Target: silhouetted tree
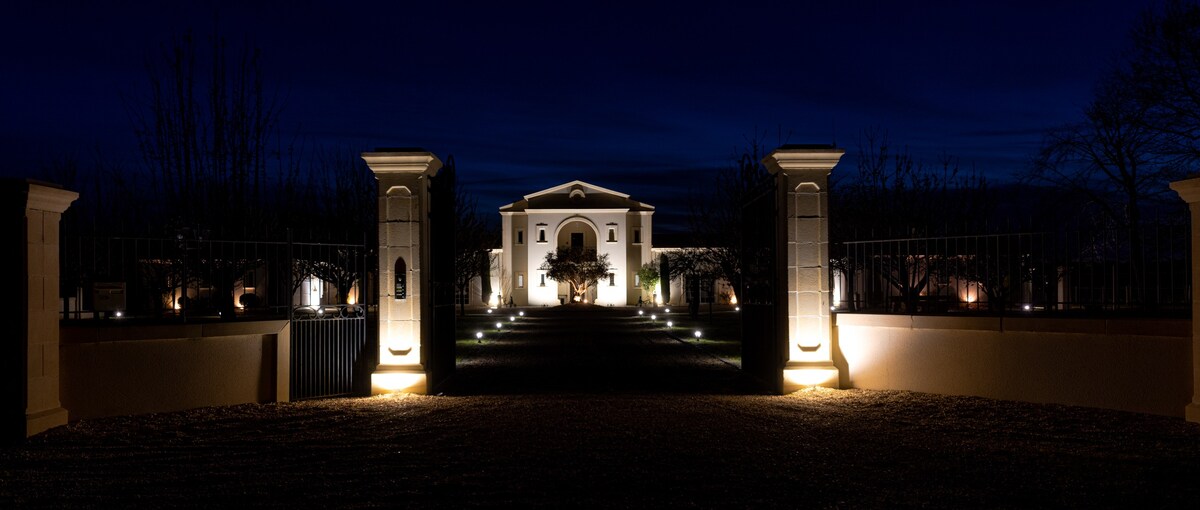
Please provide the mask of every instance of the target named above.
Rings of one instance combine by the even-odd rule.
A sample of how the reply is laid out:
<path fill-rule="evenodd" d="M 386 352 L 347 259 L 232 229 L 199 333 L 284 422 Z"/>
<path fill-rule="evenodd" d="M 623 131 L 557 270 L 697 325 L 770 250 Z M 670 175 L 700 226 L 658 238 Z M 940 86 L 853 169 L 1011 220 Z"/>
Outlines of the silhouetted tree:
<path fill-rule="evenodd" d="M 985 177 L 975 171 L 962 172 L 956 158 L 943 154 L 932 168 L 918 160 L 905 148 L 894 150 L 885 131 L 868 128 L 862 134 L 856 147 L 856 171 L 835 173 L 831 182 L 830 205 L 831 266 L 847 277 L 850 289 L 854 289 L 856 276 L 865 261 L 851 259 L 845 251 L 845 242 L 865 237 L 872 239 L 911 238 L 958 233 L 978 234 L 994 214 L 997 205 Z M 938 267 L 928 253 L 903 251 L 912 244 L 899 243 L 895 253 L 880 253 L 872 259 L 879 277 L 898 293 L 907 311 L 915 311 L 917 299 L 937 277 L 934 272 Z M 850 303 L 853 308 L 857 300 L 852 299 Z"/>
<path fill-rule="evenodd" d="M 268 198 L 275 196 L 274 179 L 268 174 L 270 158 L 279 154 L 272 145 L 278 110 L 266 93 L 261 70 L 261 54 L 258 49 L 245 47 L 231 56 L 223 37 L 213 35 L 207 55 L 200 50 L 192 34 L 188 33 L 165 49 L 149 66 L 150 91 L 143 104 L 134 104 L 130 109 L 144 162 L 148 170 L 150 191 L 160 199 L 161 216 L 175 221 L 178 225 L 208 230 L 221 235 L 245 230 L 247 226 L 270 227 L 273 209 L 265 206 Z"/>
<path fill-rule="evenodd" d="M 671 299 L 671 283 L 673 276 L 671 266 L 670 255 L 664 253 L 659 256 L 659 272 L 662 294 L 663 303 L 669 303 Z"/>
<path fill-rule="evenodd" d="M 482 279 L 490 277 L 487 270 L 491 267 L 490 251 L 496 246 L 498 235 L 497 231 L 487 219 L 477 211 L 477 201 L 461 184 L 456 187 L 455 210 L 456 221 L 455 240 L 455 284 L 458 294 L 464 297 L 468 295 L 471 279 L 478 278 Z M 459 302 L 460 313 L 465 313 L 465 299 Z M 487 296 L 485 301 L 491 297 Z"/>
<path fill-rule="evenodd" d="M 742 207 L 770 176 L 762 162 L 769 151 L 757 132 L 755 137 L 748 140 L 746 146 L 731 164 L 718 171 L 714 185 L 704 187 L 706 191 L 692 196 L 689 205 L 689 227 L 695 246 L 704 246 L 709 249 L 694 255 L 704 259 L 704 266 L 715 271 L 716 275 L 726 280 L 736 289 L 740 289 L 743 257 L 742 234 Z"/>
<path fill-rule="evenodd" d="M 1200 5 L 1193 1 L 1171 0 L 1166 4 L 1160 13 L 1148 9 L 1131 32 L 1132 50 L 1127 53 L 1124 64 L 1114 72 L 1115 78 L 1132 97 L 1132 101 L 1143 105 L 1144 112 L 1135 119 L 1142 127 L 1155 134 L 1154 152 L 1194 171 L 1196 163 L 1200 161 L 1200 63 Z"/>

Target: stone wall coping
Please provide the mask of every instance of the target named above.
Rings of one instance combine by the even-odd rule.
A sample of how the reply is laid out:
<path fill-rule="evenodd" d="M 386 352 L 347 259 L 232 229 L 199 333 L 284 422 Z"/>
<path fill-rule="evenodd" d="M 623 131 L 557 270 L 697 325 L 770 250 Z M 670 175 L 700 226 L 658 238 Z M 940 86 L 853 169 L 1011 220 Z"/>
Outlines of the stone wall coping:
<path fill-rule="evenodd" d="M 136 325 L 80 324 L 61 324 L 61 343 L 93 343 L 127 341 L 186 339 L 253 335 L 269 335 L 278 334 L 290 324 L 288 320 L 266 320 L 223 323 L 199 324 Z"/>
<path fill-rule="evenodd" d="M 1190 337 L 1192 320 L 1186 319 L 1138 318 L 1108 318 L 1020 317 L 956 316 L 918 316 L 885 314 L 835 313 L 835 325 L 839 327 L 880 327 L 910 329 L 938 329 L 1093 334 L 1147 336 L 1174 337 Z"/>

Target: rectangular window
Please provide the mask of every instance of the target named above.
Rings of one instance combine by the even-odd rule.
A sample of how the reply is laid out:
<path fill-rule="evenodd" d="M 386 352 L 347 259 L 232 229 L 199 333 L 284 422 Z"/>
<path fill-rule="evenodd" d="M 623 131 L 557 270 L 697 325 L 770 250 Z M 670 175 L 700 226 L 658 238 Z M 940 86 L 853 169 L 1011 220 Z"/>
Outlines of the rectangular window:
<path fill-rule="evenodd" d="M 538 234 L 537 243 L 543 243 L 547 242 L 546 239 L 546 227 L 539 225 L 538 228 Z"/>
<path fill-rule="evenodd" d="M 608 276 L 608 280 L 609 286 L 615 286 L 615 273 L 609 273 Z"/>
<path fill-rule="evenodd" d="M 519 245 L 523 245 L 524 243 L 524 233 L 523 229 L 517 229 L 516 232 L 516 244 Z"/>
<path fill-rule="evenodd" d="M 634 286 L 636 287 L 640 287 L 640 275 L 635 272 L 633 275 Z"/>
<path fill-rule="evenodd" d="M 616 234 L 616 228 L 614 227 L 609 227 L 608 230 L 608 237 L 607 242 L 608 242 L 612 243 L 617 241 Z"/>
<path fill-rule="evenodd" d="M 543 272 L 541 275 L 540 273 L 540 286 L 545 288 L 546 284 L 546 276 Z"/>
<path fill-rule="evenodd" d="M 642 244 L 641 233 L 641 228 L 636 226 L 633 230 L 632 235 L 633 240 L 632 241 L 633 244 Z"/>
<path fill-rule="evenodd" d="M 518 272 L 517 275 L 517 288 L 524 288 L 525 286 L 525 277 L 524 273 Z"/>

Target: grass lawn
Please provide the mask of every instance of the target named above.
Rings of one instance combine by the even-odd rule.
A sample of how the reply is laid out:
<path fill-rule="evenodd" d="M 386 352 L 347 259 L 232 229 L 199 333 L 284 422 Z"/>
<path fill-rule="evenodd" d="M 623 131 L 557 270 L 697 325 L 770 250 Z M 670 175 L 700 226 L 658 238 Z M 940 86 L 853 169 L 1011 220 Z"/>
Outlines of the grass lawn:
<path fill-rule="evenodd" d="M 658 322 L 665 324 L 668 319 L 674 324 L 666 330 L 673 336 L 703 349 L 731 364 L 740 367 L 741 359 L 741 332 L 740 313 L 729 306 L 714 306 L 711 315 L 707 306 L 702 306 L 697 318 L 693 319 L 688 316 L 686 308 L 671 308 L 671 313 L 660 315 Z M 698 339 L 695 335 L 696 330 L 702 334 Z"/>
<path fill-rule="evenodd" d="M 699 348 L 735 366 L 741 367 L 741 334 L 740 313 L 729 306 L 714 306 L 710 315 L 708 306 L 702 306 L 697 319 L 689 318 L 685 307 L 646 307 L 642 317 L 648 329 L 660 329 L 673 337 Z M 457 316 L 456 333 L 457 360 L 461 361 L 478 353 L 478 348 L 487 345 L 509 334 L 515 327 L 519 328 L 525 318 L 517 315 L 518 311 L 509 309 L 498 309 L 489 314 L 485 309 L 473 309 L 462 315 Z M 495 325 L 498 321 L 503 325 L 499 330 Z M 699 338 L 694 335 L 696 331 L 702 332 Z M 482 338 L 476 338 L 476 333 L 482 333 Z M 666 326 L 670 320 L 672 327 Z"/>

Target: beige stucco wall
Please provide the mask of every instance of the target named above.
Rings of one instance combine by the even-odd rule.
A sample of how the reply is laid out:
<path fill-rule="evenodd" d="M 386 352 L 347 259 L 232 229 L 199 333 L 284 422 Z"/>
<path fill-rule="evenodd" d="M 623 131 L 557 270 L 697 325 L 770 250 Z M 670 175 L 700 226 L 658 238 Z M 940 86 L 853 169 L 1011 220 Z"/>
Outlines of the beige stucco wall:
<path fill-rule="evenodd" d="M 1181 417 L 1192 393 L 1191 320 L 946 317 L 852 314 L 836 314 L 836 359 L 841 368 L 843 388 L 893 389 L 1106 408 Z"/>
<path fill-rule="evenodd" d="M 61 361 L 61 399 L 72 420 L 110 416 L 172 411 L 208 406 L 288 400 L 290 357 L 290 329 L 286 320 L 199 325 L 114 327 L 66 325 L 62 326 Z"/>
<path fill-rule="evenodd" d="M 610 287 L 604 281 L 594 289 L 595 299 L 602 304 L 627 305 L 627 280 L 630 267 L 626 257 L 627 237 L 623 234 L 629 231 L 627 224 L 629 213 L 625 211 L 583 209 L 578 211 L 543 210 L 531 210 L 524 213 L 528 221 L 527 242 L 524 265 L 529 271 L 527 275 L 527 304 L 535 306 L 558 305 L 560 296 L 566 293 L 565 287 L 561 288 L 557 283 L 548 280 L 546 286 L 540 286 L 540 276 L 546 272 L 538 269 L 548 253 L 556 249 L 559 244 L 569 242 L 569 232 L 585 232 L 585 246 L 595 246 L 598 255 L 608 255 L 615 277 L 615 285 Z M 616 230 L 617 237 L 615 242 L 607 242 L 607 231 L 610 226 Z M 546 227 L 546 242 L 538 242 L 538 226 Z M 564 234 L 567 241 L 560 239 Z M 519 267 L 522 263 L 513 261 Z"/>

